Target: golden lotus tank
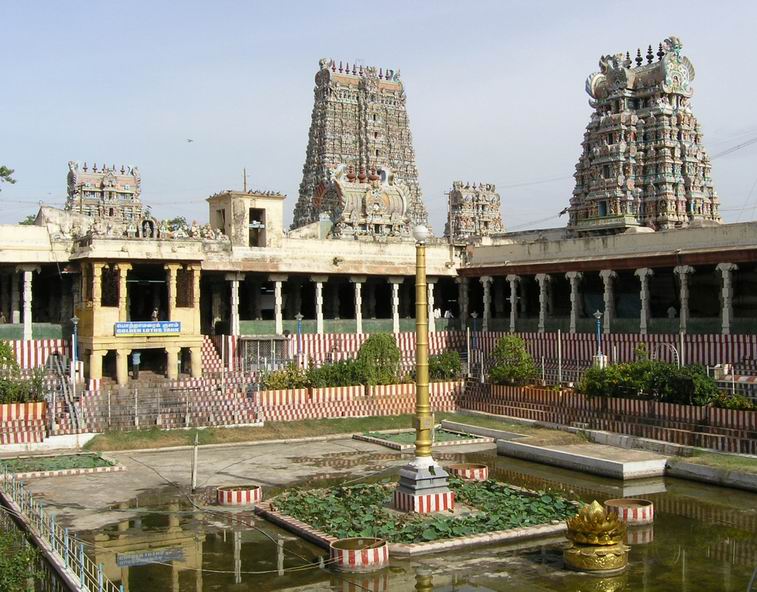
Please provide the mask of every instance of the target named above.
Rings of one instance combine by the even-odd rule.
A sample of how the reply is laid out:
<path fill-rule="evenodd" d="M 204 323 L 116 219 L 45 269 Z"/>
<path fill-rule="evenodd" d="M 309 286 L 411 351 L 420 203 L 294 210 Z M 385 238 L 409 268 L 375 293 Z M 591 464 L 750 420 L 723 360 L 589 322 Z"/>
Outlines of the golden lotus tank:
<path fill-rule="evenodd" d="M 566 520 L 568 530 L 566 536 L 570 542 L 564 551 L 565 565 L 571 569 L 593 573 L 609 574 L 623 571 L 627 567 L 629 547 L 625 544 L 626 524 L 619 519 L 616 513 L 608 511 L 595 500 L 581 509 L 577 515 Z"/>

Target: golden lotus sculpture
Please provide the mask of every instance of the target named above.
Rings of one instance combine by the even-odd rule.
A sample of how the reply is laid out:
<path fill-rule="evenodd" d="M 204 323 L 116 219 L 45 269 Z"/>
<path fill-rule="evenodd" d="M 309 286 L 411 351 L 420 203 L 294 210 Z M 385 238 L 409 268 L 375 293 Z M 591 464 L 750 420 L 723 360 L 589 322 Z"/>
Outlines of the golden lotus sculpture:
<path fill-rule="evenodd" d="M 581 509 L 577 515 L 566 520 L 568 530 L 566 535 L 570 543 L 564 551 L 564 559 L 567 566 L 578 571 L 609 573 L 621 572 L 627 566 L 629 546 L 625 545 L 626 524 L 620 520 L 615 512 L 609 512 L 595 500 Z"/>

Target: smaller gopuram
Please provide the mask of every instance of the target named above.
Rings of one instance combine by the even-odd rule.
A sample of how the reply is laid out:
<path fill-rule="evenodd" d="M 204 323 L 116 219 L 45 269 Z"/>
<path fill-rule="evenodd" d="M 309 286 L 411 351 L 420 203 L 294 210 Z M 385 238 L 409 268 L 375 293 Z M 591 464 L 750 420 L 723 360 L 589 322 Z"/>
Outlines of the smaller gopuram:
<path fill-rule="evenodd" d="M 105 219 L 112 222 L 125 224 L 143 219 L 143 206 L 140 198 L 141 186 L 141 176 L 137 167 L 120 167 L 104 165 L 98 168 L 96 163 L 89 167 L 86 162 L 82 165 L 75 161 L 70 161 L 67 183 L 67 200 L 65 209 L 78 214 Z"/>
<path fill-rule="evenodd" d="M 647 50 L 645 63 L 640 49 L 632 61 L 630 53 L 603 56 L 599 61 L 600 71 L 589 76 L 585 88 L 591 99 L 589 103 L 594 110 L 584 135 L 581 155 L 574 175 L 576 182 L 570 203 L 568 230 L 576 234 L 604 234 L 622 232 L 629 228 L 640 227 L 655 230 L 720 223 L 719 202 L 711 177 L 711 162 L 703 145 L 701 128 L 691 109 L 692 84 L 695 74 L 691 61 L 681 54 L 682 42 L 672 35 L 661 43 L 655 57 L 651 45 Z"/>
<path fill-rule="evenodd" d="M 474 183 L 455 181 L 449 194 L 449 206 L 448 219 L 445 229 L 445 235 L 452 243 L 466 242 L 474 239 L 486 237 L 504 232 L 500 209 L 500 196 L 497 192 L 494 184 L 482 183 Z"/>
<path fill-rule="evenodd" d="M 411 220 L 408 214 L 408 207 L 411 201 L 411 194 L 405 184 L 397 180 L 392 172 L 387 167 L 355 170 L 354 167 L 343 164 L 328 170 L 326 178 L 316 188 L 313 200 L 314 211 L 320 216 L 328 216 L 332 224 L 331 234 L 334 238 L 366 240 L 385 239 L 411 239 Z"/>

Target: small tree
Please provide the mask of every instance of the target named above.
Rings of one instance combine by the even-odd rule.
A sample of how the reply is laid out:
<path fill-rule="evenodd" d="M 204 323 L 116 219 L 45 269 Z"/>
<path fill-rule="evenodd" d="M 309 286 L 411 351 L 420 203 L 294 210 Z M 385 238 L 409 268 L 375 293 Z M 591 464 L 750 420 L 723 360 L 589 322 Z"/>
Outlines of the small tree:
<path fill-rule="evenodd" d="M 14 170 L 0 164 L 0 182 L 5 182 L 11 184 L 15 184 L 16 180 L 12 177 Z"/>
<path fill-rule="evenodd" d="M 510 383 L 523 384 L 531 381 L 537 377 L 537 370 L 532 358 L 526 348 L 524 340 L 517 336 L 509 335 L 499 339 L 492 355 L 494 363 L 489 375 L 490 380 L 497 384 L 505 384 Z"/>
<path fill-rule="evenodd" d="M 391 384 L 397 382 L 400 366 L 401 353 L 396 344 L 394 337 L 390 334 L 373 334 L 362 345 L 358 353 L 357 359 L 363 370 L 366 384 L 372 385 L 383 384 Z"/>
<path fill-rule="evenodd" d="M 36 220 L 37 216 L 33 214 L 29 214 L 25 218 L 18 222 L 18 224 L 23 225 L 34 225 L 34 224 Z"/>

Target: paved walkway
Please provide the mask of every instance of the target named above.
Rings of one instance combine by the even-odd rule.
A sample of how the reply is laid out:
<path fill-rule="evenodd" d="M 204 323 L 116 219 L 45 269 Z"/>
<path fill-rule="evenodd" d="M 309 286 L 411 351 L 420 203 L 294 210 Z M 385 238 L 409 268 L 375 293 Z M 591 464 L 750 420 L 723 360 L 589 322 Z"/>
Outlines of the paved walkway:
<path fill-rule="evenodd" d="M 139 514 L 135 506 L 159 505 L 176 499 L 178 491 L 188 491 L 191 483 L 191 450 L 130 452 L 106 453 L 125 466 L 127 471 L 66 477 L 35 478 L 27 481 L 32 493 L 42 496 L 48 509 L 58 514 L 59 520 L 77 530 L 95 529 Z M 345 438 L 336 440 L 284 444 L 269 444 L 199 449 L 198 462 L 198 489 L 213 486 L 242 484 L 250 482 L 264 486 L 264 493 L 275 492 L 275 488 L 316 479 L 349 478 L 359 479 L 387 469 L 387 474 L 408 461 L 412 456 L 365 442 Z M 444 453 L 474 452 L 493 448 L 493 444 L 445 447 Z"/>

